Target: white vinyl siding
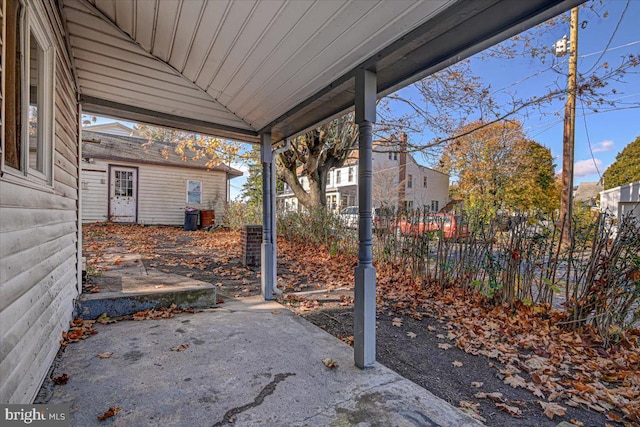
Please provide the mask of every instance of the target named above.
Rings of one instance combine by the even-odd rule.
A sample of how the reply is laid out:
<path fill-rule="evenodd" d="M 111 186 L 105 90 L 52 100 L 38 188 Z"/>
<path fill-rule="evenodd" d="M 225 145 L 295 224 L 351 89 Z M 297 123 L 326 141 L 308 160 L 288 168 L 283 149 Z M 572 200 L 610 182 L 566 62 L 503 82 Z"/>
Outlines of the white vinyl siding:
<path fill-rule="evenodd" d="M 124 162 L 119 161 L 111 163 L 122 166 L 138 167 L 138 191 L 137 195 L 138 223 L 149 224 L 178 225 L 184 224 L 184 211 L 186 206 L 192 207 L 196 209 L 212 209 L 216 211 L 216 221 L 222 220 L 226 201 L 226 173 L 219 171 L 211 171 L 170 166 L 149 165 L 132 162 Z M 99 174 L 88 170 L 107 170 L 108 165 L 107 161 L 95 158 L 93 164 L 83 162 L 83 180 L 89 182 L 88 189 L 82 191 L 83 201 L 83 222 L 107 221 L 107 209 L 108 189 L 106 185 L 100 185 L 93 183 L 99 179 Z M 201 203 L 187 203 L 186 193 L 188 186 L 188 181 L 199 181 L 201 185 Z"/>
<path fill-rule="evenodd" d="M 83 161 L 81 174 L 82 206 L 82 223 L 101 222 L 108 220 L 108 172 L 105 164 L 87 163 Z"/>
<path fill-rule="evenodd" d="M 28 180 L 6 174 L 0 180 L 0 376 L 0 402 L 20 403 L 24 404 L 32 402 L 58 350 L 61 333 L 66 330 L 72 317 L 73 301 L 77 296 L 78 248 L 77 207 L 78 181 L 78 118 L 74 86 L 70 65 L 60 32 L 58 11 L 51 3 L 27 2 L 32 11 L 56 38 L 54 61 L 55 74 L 54 115 L 55 120 L 54 147 L 52 152 L 53 174 L 53 188 L 34 185 Z"/>

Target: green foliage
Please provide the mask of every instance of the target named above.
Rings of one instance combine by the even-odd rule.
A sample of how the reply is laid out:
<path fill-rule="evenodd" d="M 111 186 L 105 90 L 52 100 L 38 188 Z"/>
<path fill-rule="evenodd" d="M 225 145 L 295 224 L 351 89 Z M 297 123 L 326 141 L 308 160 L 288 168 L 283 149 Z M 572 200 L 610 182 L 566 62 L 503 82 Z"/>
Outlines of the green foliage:
<path fill-rule="evenodd" d="M 500 209 L 517 210 L 521 211 L 542 210 L 549 212 L 556 208 L 559 200 L 559 193 L 554 178 L 554 167 L 553 158 L 549 149 L 525 137 L 521 122 L 516 121 L 504 121 L 484 125 L 484 122 L 474 122 L 460 128 L 457 133 L 460 137 L 453 139 L 445 148 L 440 165 L 443 170 L 457 176 L 456 196 L 464 200 L 466 209 L 494 214 Z"/>
<path fill-rule="evenodd" d="M 629 144 L 617 155 L 614 163 L 607 169 L 603 175 L 605 190 L 623 185 L 640 180 L 640 135 L 634 141 Z"/>

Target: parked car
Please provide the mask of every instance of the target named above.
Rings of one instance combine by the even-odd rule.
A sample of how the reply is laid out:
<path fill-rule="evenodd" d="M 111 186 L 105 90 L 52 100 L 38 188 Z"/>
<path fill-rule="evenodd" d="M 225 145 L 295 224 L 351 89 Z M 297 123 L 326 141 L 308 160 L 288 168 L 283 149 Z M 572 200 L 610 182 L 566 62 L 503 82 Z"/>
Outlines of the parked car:
<path fill-rule="evenodd" d="M 345 227 L 350 228 L 357 228 L 359 219 L 359 211 L 358 206 L 349 206 L 340 210 L 339 214 L 338 214 L 341 220 Z M 380 220 L 380 209 L 375 207 L 372 211 L 372 217 L 373 227 L 376 227 Z"/>
<path fill-rule="evenodd" d="M 420 235 L 432 233 L 434 237 L 441 237 L 445 239 L 465 239 L 468 235 L 468 225 L 463 223 L 460 217 L 449 214 L 438 213 L 410 218 L 407 220 L 400 220 L 392 224 L 392 230 L 397 236 L 408 235 Z"/>

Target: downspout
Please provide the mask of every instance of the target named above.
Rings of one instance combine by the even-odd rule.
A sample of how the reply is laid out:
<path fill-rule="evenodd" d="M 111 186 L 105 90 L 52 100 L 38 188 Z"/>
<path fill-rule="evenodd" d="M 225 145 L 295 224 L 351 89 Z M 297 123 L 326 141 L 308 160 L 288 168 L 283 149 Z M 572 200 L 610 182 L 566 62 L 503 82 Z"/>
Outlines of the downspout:
<path fill-rule="evenodd" d="M 271 202 L 271 234 L 273 253 L 273 270 L 275 273 L 276 279 L 273 285 L 273 292 L 277 294 L 282 294 L 281 290 L 277 288 L 277 230 L 276 207 L 276 181 L 277 177 L 276 156 L 290 149 L 291 145 L 290 138 L 286 138 L 284 147 L 273 150 L 271 158 L 272 163 L 271 170 L 271 189 L 272 193 Z"/>

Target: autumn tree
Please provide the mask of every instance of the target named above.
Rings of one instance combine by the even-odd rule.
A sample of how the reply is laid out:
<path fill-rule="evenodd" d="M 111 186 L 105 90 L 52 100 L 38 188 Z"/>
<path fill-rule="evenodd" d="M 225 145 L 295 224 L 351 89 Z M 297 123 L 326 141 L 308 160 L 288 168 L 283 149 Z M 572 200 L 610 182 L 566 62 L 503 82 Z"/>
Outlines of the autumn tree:
<path fill-rule="evenodd" d="M 555 184 L 553 159 L 549 150 L 526 137 L 521 123 L 514 120 L 494 123 L 484 127 L 482 122 L 473 122 L 460 128 L 457 133 L 461 136 L 455 138 L 446 145 L 440 164 L 442 170 L 457 177 L 456 196 L 464 200 L 468 207 L 494 213 L 499 209 L 515 209 L 522 210 L 554 208 L 558 201 L 558 195 Z M 470 133 L 469 129 L 480 129 Z"/>
<path fill-rule="evenodd" d="M 205 135 L 165 128 L 152 126 L 141 124 L 137 124 L 133 128 L 147 139 L 150 145 L 155 141 L 163 142 L 172 146 L 174 151 L 181 156 L 184 161 L 203 159 L 207 159 L 207 167 L 214 167 L 224 163 L 228 165 L 235 159 L 242 158 L 241 149 L 242 145 L 238 142 L 231 141 Z M 164 153 L 167 158 L 169 153 Z"/>
<path fill-rule="evenodd" d="M 604 186 L 605 190 L 623 185 L 640 180 L 640 135 L 634 141 L 629 144 L 616 156 L 616 161 L 603 173 Z"/>

